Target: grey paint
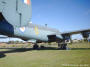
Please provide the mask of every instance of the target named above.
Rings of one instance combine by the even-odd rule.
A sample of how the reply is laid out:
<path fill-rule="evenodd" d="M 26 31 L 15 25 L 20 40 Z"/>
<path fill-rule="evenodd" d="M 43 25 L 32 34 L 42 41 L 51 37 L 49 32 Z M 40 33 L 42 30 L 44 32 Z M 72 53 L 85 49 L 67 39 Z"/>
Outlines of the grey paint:
<path fill-rule="evenodd" d="M 31 8 L 31 3 L 30 1 L 30 5 L 26 5 L 23 1 L 24 0 L 0 0 L 0 11 L 3 15 L 4 17 L 8 22 L 9 23 L 14 27 L 14 32 L 13 37 L 18 37 L 23 39 L 30 40 L 31 39 L 32 40 L 33 39 L 43 41 L 48 41 L 48 35 L 53 35 L 60 34 L 56 37 L 62 38 L 62 36 L 61 36 L 59 31 L 58 30 L 46 27 L 37 25 L 35 24 L 29 24 L 29 23 L 31 20 L 32 13 L 31 15 L 32 11 L 31 13 L 32 9 Z M 19 29 L 23 27 L 25 27 L 25 31 L 23 32 Z M 37 28 L 38 32 L 34 29 Z"/>
<path fill-rule="evenodd" d="M 25 31 L 23 32 L 19 29 L 21 28 L 17 28 L 14 30 L 15 34 L 13 35 L 18 35 L 18 37 L 26 37 L 28 39 L 34 39 L 42 41 L 48 41 L 48 35 L 56 35 L 60 38 L 62 38 L 62 36 L 61 35 L 57 35 L 57 32 L 49 30 L 45 30 L 43 27 L 42 30 L 39 26 L 35 26 L 38 28 L 38 33 L 40 34 L 36 34 L 35 29 L 35 27 L 26 26 L 25 29 Z M 31 23 L 31 25 L 32 25 L 32 24 Z"/>
<path fill-rule="evenodd" d="M 1 31 L 0 33 L 2 32 L 6 33 L 4 32 L 7 32 L 7 36 L 13 35 L 11 36 L 16 37 L 18 37 L 25 40 L 37 40 L 44 41 L 48 42 L 49 38 L 48 39 L 48 35 L 53 36 L 51 35 L 56 35 L 56 38 L 64 40 L 63 39 L 65 38 L 61 36 L 63 35 L 62 34 L 65 34 L 67 33 L 62 33 L 61 35 L 61 33 L 57 30 L 52 28 L 44 27 L 46 26 L 41 26 L 33 24 L 29 24 L 30 20 L 31 21 L 32 14 L 31 10 L 32 11 L 31 7 L 31 3 L 30 1 L 30 5 L 26 5 L 23 1 L 24 0 L 0 0 L 0 13 L 2 13 L 2 15 L 3 15 L 5 19 L 3 20 L 6 22 L 0 21 L 0 22 L 3 26 L 1 27 L 0 26 Z M 26 29 L 23 31 L 19 29 L 21 28 L 23 27 Z M 69 34 L 79 33 L 77 32 L 77 30 L 76 32 L 72 33 L 74 32 L 68 33 Z M 4 26 L 6 26 L 4 29 L 3 25 Z M 7 28 L 9 27 L 12 29 Z M 12 33 L 9 32 L 11 31 Z M 82 32 L 81 30 L 80 32 Z M 2 22 L 4 23 L 1 23 Z M 89 30 L 90 32 L 90 29 Z"/>
<path fill-rule="evenodd" d="M 6 18 L 7 21 L 14 26 L 19 26 L 17 27 L 22 26 L 28 25 L 26 24 L 31 21 L 31 3 L 30 5 L 26 5 L 23 1 L 24 0 L 1 0 L 0 2 L 1 6 L 0 4 L 0 10 L 5 18 Z"/>

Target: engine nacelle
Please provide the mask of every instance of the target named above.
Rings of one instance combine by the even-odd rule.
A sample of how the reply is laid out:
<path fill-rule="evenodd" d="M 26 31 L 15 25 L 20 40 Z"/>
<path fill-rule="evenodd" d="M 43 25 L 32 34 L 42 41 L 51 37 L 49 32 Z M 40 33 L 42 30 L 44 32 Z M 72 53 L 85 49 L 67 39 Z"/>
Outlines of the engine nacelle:
<path fill-rule="evenodd" d="M 63 39 L 64 38 L 60 35 L 49 35 L 48 38 L 49 40 L 47 41 L 52 42 L 56 42 L 60 41 L 60 43 Z"/>
<path fill-rule="evenodd" d="M 87 39 L 89 36 L 90 32 L 83 32 L 81 33 L 83 37 L 83 38 Z"/>
<path fill-rule="evenodd" d="M 70 36 L 69 34 L 65 34 L 61 36 L 63 36 L 63 39 L 67 40 L 72 38 Z"/>
<path fill-rule="evenodd" d="M 69 34 L 66 34 L 62 35 L 62 36 L 66 43 L 67 42 L 72 42 L 71 37 Z"/>

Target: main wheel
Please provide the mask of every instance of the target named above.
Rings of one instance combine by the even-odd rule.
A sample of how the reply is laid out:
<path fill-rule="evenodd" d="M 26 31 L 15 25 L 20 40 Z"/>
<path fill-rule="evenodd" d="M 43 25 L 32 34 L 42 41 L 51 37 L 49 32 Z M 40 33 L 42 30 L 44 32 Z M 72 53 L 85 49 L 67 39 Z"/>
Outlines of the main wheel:
<path fill-rule="evenodd" d="M 67 44 L 63 44 L 62 47 L 63 50 L 66 50 L 67 48 Z"/>
<path fill-rule="evenodd" d="M 46 48 L 44 46 L 40 46 L 40 48 L 43 48 L 41 49 Z"/>
<path fill-rule="evenodd" d="M 33 49 L 38 49 L 40 47 L 36 44 L 34 44 L 33 47 Z"/>
<path fill-rule="evenodd" d="M 62 44 L 58 43 L 58 48 L 64 50 L 68 49 L 67 48 L 67 44 Z"/>

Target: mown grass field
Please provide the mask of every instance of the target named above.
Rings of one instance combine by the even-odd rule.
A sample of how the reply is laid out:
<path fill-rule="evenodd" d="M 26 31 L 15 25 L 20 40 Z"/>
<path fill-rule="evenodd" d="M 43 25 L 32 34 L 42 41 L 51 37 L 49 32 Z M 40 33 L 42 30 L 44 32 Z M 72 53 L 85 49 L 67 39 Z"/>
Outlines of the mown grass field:
<path fill-rule="evenodd" d="M 68 44 L 68 47 L 71 48 L 90 48 L 90 42 L 79 42 L 81 43 L 76 43 Z"/>
<path fill-rule="evenodd" d="M 86 49 L 70 50 L 63 50 L 51 49 L 47 49 L 41 50 L 43 49 L 37 50 L 33 50 L 28 48 L 24 49 L 24 48 L 22 49 L 0 49 L 0 56 L 1 54 L 0 61 L 0 67 L 90 67 L 90 49 Z M 79 44 L 81 43 L 77 44 L 77 45 L 81 45 Z M 89 43 L 88 45 L 90 45 Z M 71 45 L 70 46 L 71 48 Z"/>

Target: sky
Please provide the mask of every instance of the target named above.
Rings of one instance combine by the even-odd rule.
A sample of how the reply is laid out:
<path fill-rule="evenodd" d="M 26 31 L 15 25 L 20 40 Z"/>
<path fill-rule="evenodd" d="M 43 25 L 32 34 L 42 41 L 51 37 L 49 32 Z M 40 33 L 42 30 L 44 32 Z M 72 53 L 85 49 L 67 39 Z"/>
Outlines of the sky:
<path fill-rule="evenodd" d="M 31 0 L 32 4 L 32 23 L 42 25 L 44 26 L 46 24 L 49 26 L 47 27 L 55 28 L 59 30 L 61 32 L 75 31 L 80 30 L 86 29 L 90 29 L 90 0 Z M 74 37 L 76 38 L 80 38 L 83 36 L 80 36 L 80 34 Z"/>
<path fill-rule="evenodd" d="M 31 0 L 32 2 L 32 23 L 37 24 L 43 25 L 48 24 L 48 28 L 49 27 L 55 28 L 61 31 L 62 32 L 69 31 L 78 30 L 90 28 L 90 0 Z"/>
<path fill-rule="evenodd" d="M 55 28 L 59 30 L 61 32 L 74 31 L 78 30 L 87 29 L 89 28 L 90 30 L 90 0 L 31 0 L 32 6 L 32 23 L 34 24 L 43 25 L 43 27 L 46 23 L 48 26 L 48 27 Z M 80 34 L 73 37 L 74 38 L 80 38 L 82 37 Z"/>

